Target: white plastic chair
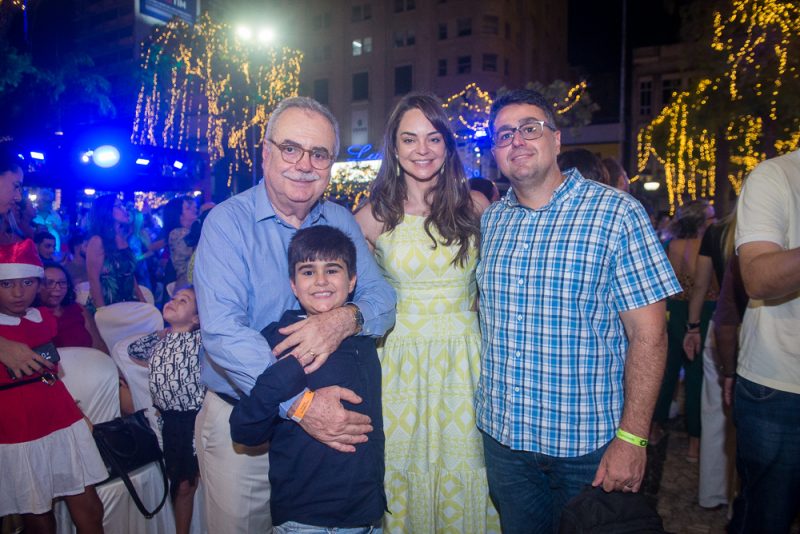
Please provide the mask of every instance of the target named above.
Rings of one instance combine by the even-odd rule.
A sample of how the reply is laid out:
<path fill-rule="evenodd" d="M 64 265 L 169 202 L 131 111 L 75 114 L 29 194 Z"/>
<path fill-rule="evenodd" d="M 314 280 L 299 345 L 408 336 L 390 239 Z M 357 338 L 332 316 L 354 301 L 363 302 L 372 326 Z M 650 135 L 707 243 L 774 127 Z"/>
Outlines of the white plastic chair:
<path fill-rule="evenodd" d="M 135 410 L 147 409 L 153 407 L 153 403 L 149 389 L 148 376 L 148 368 L 135 362 L 129 357 L 128 350 L 129 345 L 147 334 L 137 334 L 122 339 L 117 342 L 111 350 L 111 358 L 121 372 L 123 377 L 129 386 Z"/>
<path fill-rule="evenodd" d="M 148 303 L 152 305 L 155 303 L 155 299 L 153 294 L 151 290 L 147 287 L 142 285 L 139 285 L 140 292 L 141 291 L 146 303 Z"/>
<path fill-rule="evenodd" d="M 75 285 L 76 297 L 77 302 L 84 306 L 87 302 L 90 294 L 90 287 L 88 281 L 84 281 Z"/>
<path fill-rule="evenodd" d="M 119 387 L 118 369 L 113 360 L 106 354 L 93 348 L 77 347 L 66 347 L 58 349 L 61 360 L 59 366 L 60 377 L 70 393 L 78 403 L 83 413 L 94 423 L 106 422 L 120 416 Z"/>
<path fill-rule="evenodd" d="M 89 348 L 60 348 L 62 380 L 70 393 L 90 420 L 95 423 L 105 422 L 119 416 L 119 396 L 118 373 L 113 361 L 102 352 Z M 120 478 L 95 487 L 104 507 L 103 523 L 105 532 L 112 534 L 138 533 L 149 534 L 171 534 L 175 532 L 174 515 L 169 501 L 156 516 L 148 520 L 138 510 Z M 162 475 L 158 464 L 152 463 L 130 473 L 130 478 L 145 506 L 152 510 L 159 503 L 163 493 Z M 65 503 L 57 500 L 54 508 L 58 534 L 75 534 L 75 529 Z"/>
<path fill-rule="evenodd" d="M 122 339 L 136 335 L 145 335 L 164 328 L 164 323 L 160 312 L 151 304 L 139 302 L 121 302 L 99 308 L 95 315 L 95 321 L 101 336 L 110 350 Z"/>

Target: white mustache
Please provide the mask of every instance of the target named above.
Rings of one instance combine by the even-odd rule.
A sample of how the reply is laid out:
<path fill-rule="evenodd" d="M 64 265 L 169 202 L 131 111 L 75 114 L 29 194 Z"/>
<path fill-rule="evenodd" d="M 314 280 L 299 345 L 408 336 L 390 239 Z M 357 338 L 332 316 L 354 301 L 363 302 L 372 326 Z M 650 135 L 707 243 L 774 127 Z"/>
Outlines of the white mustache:
<path fill-rule="evenodd" d="M 313 172 L 306 172 L 286 170 L 281 174 L 286 178 L 294 181 L 305 182 L 310 182 L 319 180 L 320 176 Z"/>

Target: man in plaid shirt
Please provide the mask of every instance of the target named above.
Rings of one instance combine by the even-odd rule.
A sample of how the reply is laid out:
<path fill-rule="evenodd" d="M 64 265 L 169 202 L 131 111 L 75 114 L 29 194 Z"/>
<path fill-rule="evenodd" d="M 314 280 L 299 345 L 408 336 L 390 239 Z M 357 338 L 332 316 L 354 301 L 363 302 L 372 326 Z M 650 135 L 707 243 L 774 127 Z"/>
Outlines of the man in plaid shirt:
<path fill-rule="evenodd" d="M 477 270 L 483 343 L 482 370 L 476 397 L 478 425 L 483 432 L 490 493 L 498 508 L 504 533 L 549 532 L 557 529 L 562 506 L 590 483 L 609 491 L 638 492 L 646 464 L 646 446 L 652 412 L 659 391 L 666 354 L 665 298 L 682 290 L 641 205 L 629 195 L 583 178 L 575 168 L 562 173 L 555 162 L 561 145 L 550 102 L 534 91 L 520 90 L 501 96 L 492 106 L 490 120 L 494 156 L 502 173 L 511 181 L 512 189 L 503 200 L 492 205 L 482 217 L 481 259 Z"/>

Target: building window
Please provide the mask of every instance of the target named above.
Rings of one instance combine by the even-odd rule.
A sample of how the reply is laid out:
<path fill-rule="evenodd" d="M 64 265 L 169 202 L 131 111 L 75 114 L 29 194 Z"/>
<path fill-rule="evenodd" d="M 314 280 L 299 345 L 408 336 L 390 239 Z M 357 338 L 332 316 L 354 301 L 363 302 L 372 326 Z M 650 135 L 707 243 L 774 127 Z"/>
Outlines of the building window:
<path fill-rule="evenodd" d="M 412 30 L 408 30 L 404 31 L 396 31 L 393 36 L 395 48 L 400 48 L 409 46 L 413 46 L 415 43 L 415 32 Z"/>
<path fill-rule="evenodd" d="M 497 64 L 498 58 L 497 54 L 483 54 L 482 61 L 482 70 L 486 72 L 497 72 Z"/>
<path fill-rule="evenodd" d="M 447 76 L 447 59 L 439 59 L 438 62 L 437 75 L 441 77 L 442 76 Z"/>
<path fill-rule="evenodd" d="M 412 90 L 412 66 L 408 65 L 408 66 L 395 67 L 395 86 L 394 95 L 404 95 Z"/>
<path fill-rule="evenodd" d="M 460 56 L 457 60 L 457 74 L 467 74 L 471 73 L 471 56 Z"/>
<path fill-rule="evenodd" d="M 395 7 L 394 11 L 397 12 L 409 11 L 415 9 L 415 0 L 395 0 Z"/>
<path fill-rule="evenodd" d="M 652 80 L 641 80 L 639 86 L 639 114 L 643 116 L 649 116 L 652 112 Z"/>
<path fill-rule="evenodd" d="M 510 74 L 510 60 L 507 58 L 505 58 L 504 61 L 504 74 L 505 76 L 509 76 Z"/>
<path fill-rule="evenodd" d="M 372 50 L 372 41 L 371 37 L 365 37 L 352 40 L 352 56 L 359 56 L 363 54 L 369 54 Z"/>
<path fill-rule="evenodd" d="M 331 25 L 331 16 L 329 12 L 315 15 L 312 18 L 312 29 L 320 29 L 329 28 Z"/>
<path fill-rule="evenodd" d="M 662 104 L 667 104 L 670 100 L 674 92 L 681 89 L 681 78 L 662 78 Z"/>
<path fill-rule="evenodd" d="M 369 82 L 368 73 L 364 72 L 354 74 L 352 78 L 353 82 L 353 101 L 366 100 L 369 98 Z"/>
<path fill-rule="evenodd" d="M 484 34 L 498 35 L 499 31 L 499 17 L 492 15 L 485 15 L 483 18 L 483 26 L 482 30 Z"/>
<path fill-rule="evenodd" d="M 351 15 L 351 22 L 357 22 L 371 19 L 371 5 L 369 4 L 360 5 L 352 6 Z"/>
<path fill-rule="evenodd" d="M 318 79 L 313 82 L 313 95 L 314 99 L 323 104 L 328 104 L 329 100 L 329 83 L 328 79 Z"/>
<path fill-rule="evenodd" d="M 438 26 L 438 38 L 439 40 L 443 40 L 447 39 L 448 35 L 448 30 L 447 23 L 439 23 Z"/>
<path fill-rule="evenodd" d="M 461 37 L 464 36 L 468 36 L 472 34 L 472 18 L 459 18 L 457 21 L 457 36 Z"/>
<path fill-rule="evenodd" d="M 509 22 L 505 22 L 504 27 L 504 32 L 506 41 L 507 40 L 511 40 L 511 26 Z"/>

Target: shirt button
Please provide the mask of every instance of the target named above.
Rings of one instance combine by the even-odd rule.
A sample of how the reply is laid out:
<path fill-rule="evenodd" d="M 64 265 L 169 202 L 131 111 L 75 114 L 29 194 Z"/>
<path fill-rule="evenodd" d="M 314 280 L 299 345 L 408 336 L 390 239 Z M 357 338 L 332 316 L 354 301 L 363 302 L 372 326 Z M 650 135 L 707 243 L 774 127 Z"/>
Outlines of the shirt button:
<path fill-rule="evenodd" d="M 520 388 L 518 387 L 516 387 L 514 388 L 515 392 L 519 392 L 520 390 Z"/>
<path fill-rule="evenodd" d="M 524 243 L 523 245 L 523 249 L 527 250 L 529 248 L 529 244 L 528 243 Z"/>
<path fill-rule="evenodd" d="M 516 350 L 515 355 L 517 358 L 521 357 L 521 352 Z"/>
<path fill-rule="evenodd" d="M 522 321 L 523 320 L 523 316 L 520 314 L 521 315 L 517 315 L 517 319 L 518 321 Z"/>
<path fill-rule="evenodd" d="M 523 285 L 524 284 L 524 280 L 523 278 L 519 278 L 518 283 L 519 285 Z"/>

